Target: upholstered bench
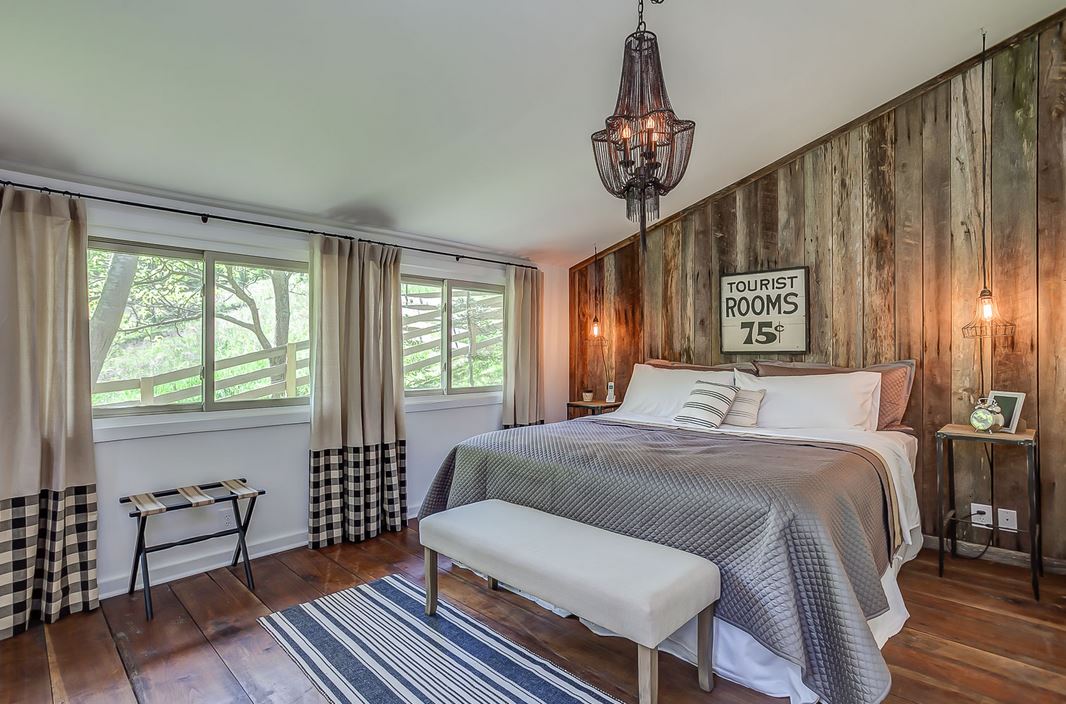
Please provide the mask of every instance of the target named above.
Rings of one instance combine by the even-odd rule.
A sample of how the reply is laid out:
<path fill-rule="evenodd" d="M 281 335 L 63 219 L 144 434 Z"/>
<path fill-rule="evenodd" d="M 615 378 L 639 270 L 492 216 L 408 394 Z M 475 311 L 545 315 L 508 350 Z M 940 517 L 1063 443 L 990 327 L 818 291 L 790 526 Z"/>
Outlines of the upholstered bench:
<path fill-rule="evenodd" d="M 640 704 L 655 704 L 658 695 L 658 645 L 689 620 L 698 615 L 698 665 L 700 686 L 707 692 L 713 688 L 712 660 L 714 607 L 720 594 L 720 575 L 716 564 L 694 554 L 622 535 L 536 510 L 494 499 L 450 509 L 425 518 L 419 523 L 419 535 L 425 550 L 426 614 L 432 616 L 436 612 L 438 552 L 490 577 L 493 587 L 497 580 L 549 602 L 628 639 L 637 644 Z"/>

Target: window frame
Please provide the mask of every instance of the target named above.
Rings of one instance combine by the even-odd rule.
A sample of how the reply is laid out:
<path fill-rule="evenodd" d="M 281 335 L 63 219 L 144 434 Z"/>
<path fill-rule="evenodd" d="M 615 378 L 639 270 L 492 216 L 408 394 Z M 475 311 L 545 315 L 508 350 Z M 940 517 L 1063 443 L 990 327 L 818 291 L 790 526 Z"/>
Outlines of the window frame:
<path fill-rule="evenodd" d="M 504 333 L 502 342 L 505 356 L 506 347 L 507 324 L 506 287 L 502 285 L 456 279 L 431 277 L 412 274 L 401 274 L 401 283 L 410 281 L 416 283 L 440 285 L 442 289 L 441 346 L 441 382 L 439 388 L 431 389 L 404 389 L 404 397 L 444 397 L 475 393 L 502 392 L 504 384 L 472 387 L 453 387 L 451 379 L 452 357 L 452 312 L 451 298 L 453 286 L 465 290 L 473 290 L 500 294 L 504 300 Z M 507 371 L 504 359 L 503 374 L 505 380 Z"/>
<path fill-rule="evenodd" d="M 268 268 L 309 274 L 309 263 L 296 260 L 286 260 L 166 245 L 145 244 L 102 237 L 89 236 L 88 248 L 151 256 L 173 257 L 197 260 L 203 263 L 202 296 L 201 349 L 202 361 L 200 375 L 201 402 L 143 405 L 118 408 L 92 408 L 93 418 L 157 415 L 175 413 L 204 412 L 302 406 L 309 406 L 310 396 L 276 399 L 254 399 L 243 401 L 215 400 L 214 357 L 215 327 L 215 268 L 218 263 Z"/>

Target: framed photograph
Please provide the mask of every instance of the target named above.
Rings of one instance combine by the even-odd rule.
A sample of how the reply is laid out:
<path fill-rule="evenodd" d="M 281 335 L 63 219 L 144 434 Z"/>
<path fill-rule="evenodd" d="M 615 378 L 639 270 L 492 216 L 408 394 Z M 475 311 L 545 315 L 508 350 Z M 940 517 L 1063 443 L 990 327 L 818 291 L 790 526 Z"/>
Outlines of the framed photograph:
<path fill-rule="evenodd" d="M 992 390 L 989 394 L 989 399 L 994 401 L 999 405 L 1004 419 L 1003 432 L 1016 433 L 1018 426 L 1024 401 L 1026 394 L 1019 392 L 1012 392 Z"/>
<path fill-rule="evenodd" d="M 809 347 L 808 306 L 808 268 L 804 266 L 773 270 L 720 275 L 720 300 L 721 352 L 726 353 L 806 353 Z"/>

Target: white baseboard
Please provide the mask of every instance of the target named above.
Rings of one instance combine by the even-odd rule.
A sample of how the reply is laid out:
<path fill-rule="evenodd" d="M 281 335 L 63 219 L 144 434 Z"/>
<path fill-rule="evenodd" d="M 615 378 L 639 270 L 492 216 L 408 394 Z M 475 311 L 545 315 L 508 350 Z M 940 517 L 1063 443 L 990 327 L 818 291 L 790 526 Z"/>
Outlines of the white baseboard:
<path fill-rule="evenodd" d="M 176 557 L 169 560 L 150 556 L 150 578 L 153 586 L 228 565 L 232 558 L 234 547 L 231 540 L 225 542 L 208 554 L 199 553 L 189 557 Z M 302 546 L 307 545 L 307 533 L 305 529 L 298 532 L 253 542 L 248 545 L 252 559 Z M 129 572 L 104 577 L 99 580 L 101 599 L 126 593 L 128 588 Z M 140 577 L 136 588 L 140 590 Z M 174 555 L 181 555 L 178 550 Z"/>

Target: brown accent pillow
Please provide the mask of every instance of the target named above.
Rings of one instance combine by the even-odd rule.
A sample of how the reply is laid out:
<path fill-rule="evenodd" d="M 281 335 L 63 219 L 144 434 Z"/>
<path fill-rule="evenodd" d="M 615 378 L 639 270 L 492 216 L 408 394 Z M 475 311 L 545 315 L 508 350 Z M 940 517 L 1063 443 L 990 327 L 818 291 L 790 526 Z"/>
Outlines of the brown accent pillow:
<path fill-rule="evenodd" d="M 757 361 L 753 363 L 761 377 L 835 374 L 857 371 L 867 371 L 881 373 L 882 379 L 877 430 L 903 430 L 907 427 L 902 424 L 912 390 L 916 365 L 914 360 L 903 360 L 895 362 L 873 365 L 860 369 L 854 369 L 823 364 L 799 362 L 767 361 Z"/>
<path fill-rule="evenodd" d="M 748 373 L 757 374 L 757 370 L 753 363 L 749 362 L 741 362 L 727 363 L 715 365 L 700 365 L 677 362 L 661 359 L 648 359 L 644 363 L 657 368 L 664 368 L 681 369 L 703 371 L 727 371 L 737 369 Z"/>

